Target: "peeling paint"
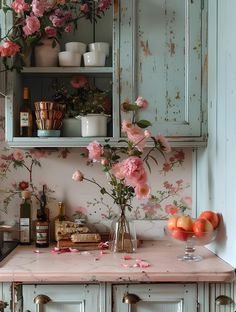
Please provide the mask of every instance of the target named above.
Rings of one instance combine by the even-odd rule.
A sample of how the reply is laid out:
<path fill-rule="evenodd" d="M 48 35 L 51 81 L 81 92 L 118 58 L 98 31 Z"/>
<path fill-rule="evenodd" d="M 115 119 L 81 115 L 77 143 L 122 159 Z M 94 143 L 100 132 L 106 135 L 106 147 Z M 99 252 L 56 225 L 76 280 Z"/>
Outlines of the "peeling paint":
<path fill-rule="evenodd" d="M 175 52 L 176 47 L 175 42 L 174 44 L 171 40 L 170 42 L 170 46 L 169 44 L 170 48 L 170 52 L 171 56 L 174 56 L 176 51 Z"/>
<path fill-rule="evenodd" d="M 146 44 L 142 39 L 140 42 L 140 45 L 142 49 L 145 56 L 152 55 L 151 50 L 150 52 L 148 40 L 146 40 Z"/>
<path fill-rule="evenodd" d="M 114 0 L 114 15 L 116 16 L 118 14 L 119 10 L 119 0 Z"/>
<path fill-rule="evenodd" d="M 175 99 L 180 100 L 180 91 L 178 91 L 176 95 Z"/>
<path fill-rule="evenodd" d="M 208 76 L 208 54 L 205 54 L 203 68 L 203 85 L 206 86 L 207 86 Z"/>

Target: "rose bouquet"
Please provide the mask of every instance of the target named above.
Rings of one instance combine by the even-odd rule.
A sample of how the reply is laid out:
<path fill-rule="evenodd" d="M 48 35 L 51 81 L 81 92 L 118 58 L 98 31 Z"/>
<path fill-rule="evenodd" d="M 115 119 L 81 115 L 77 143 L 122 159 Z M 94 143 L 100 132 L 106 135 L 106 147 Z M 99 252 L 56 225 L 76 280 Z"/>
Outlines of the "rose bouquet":
<path fill-rule="evenodd" d="M 127 138 L 121 139 L 119 142 L 125 146 L 116 147 L 109 144 L 108 138 L 103 146 L 95 141 L 91 143 L 87 146 L 89 162 L 96 162 L 101 164 L 103 171 L 108 175 L 109 186 L 108 188 L 101 185 L 93 178 L 86 177 L 80 170 L 74 172 L 72 179 L 76 181 L 87 181 L 94 184 L 100 188 L 100 192 L 109 196 L 116 205 L 120 207 L 121 213 L 118 222 L 118 233 L 116 236 L 119 241 L 113 249 L 115 251 L 130 251 L 134 250 L 131 239 L 126 250 L 125 245 L 125 237 L 129 237 L 130 233 L 129 227 L 125 217 L 125 209 L 132 210 L 132 200 L 135 196 L 138 199 L 145 199 L 149 198 L 151 190 L 148 181 L 148 177 L 146 167 L 151 171 L 150 160 L 157 164 L 156 152 L 160 152 L 164 157 L 164 154 L 171 151 L 171 147 L 165 137 L 160 134 L 154 135 L 147 128 L 152 124 L 147 120 L 137 120 L 137 114 L 139 110 L 144 109 L 148 106 L 148 102 L 139 96 L 133 105 L 127 101 L 122 104 L 122 110 L 128 112 L 132 112 L 132 120 L 124 120 L 122 123 L 122 132 L 126 134 Z M 152 147 L 146 150 L 144 149 L 148 139 L 153 141 Z"/>
<path fill-rule="evenodd" d="M 16 69 L 20 71 L 25 64 L 24 61 L 24 57 L 33 46 L 40 42 L 41 37 L 53 38 L 54 42 L 60 38 L 63 32 L 69 33 L 76 29 L 78 20 L 84 18 L 96 22 L 97 19 L 102 17 L 104 13 L 112 4 L 111 0 L 35 0 L 15 0 L 9 5 L 5 4 L 2 9 L 5 14 L 11 13 L 13 17 L 13 22 L 12 26 L 0 40 L 0 55 L 6 70 L 11 70 Z"/>

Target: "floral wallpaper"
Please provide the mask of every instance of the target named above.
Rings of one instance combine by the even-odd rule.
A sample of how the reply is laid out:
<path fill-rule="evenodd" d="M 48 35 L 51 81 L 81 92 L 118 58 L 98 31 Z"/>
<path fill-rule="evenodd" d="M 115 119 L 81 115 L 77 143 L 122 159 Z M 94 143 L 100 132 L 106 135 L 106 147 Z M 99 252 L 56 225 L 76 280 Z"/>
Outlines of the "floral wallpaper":
<path fill-rule="evenodd" d="M 92 178 L 96 178 L 101 184 L 107 183 L 106 177 L 98 164 L 87 164 L 85 159 L 80 154 L 84 152 L 84 148 L 38 149 L 27 150 L 11 149 L 4 141 L 4 104 L 0 98 L 0 178 L 1 182 L 0 187 L 0 222 L 14 223 L 18 221 L 19 215 L 19 208 L 21 200 L 20 194 L 22 190 L 29 189 L 34 195 L 32 198 L 34 219 L 36 216 L 36 212 L 39 207 L 39 203 L 38 199 L 44 185 L 46 185 L 48 204 L 51 218 L 55 217 L 58 212 L 57 202 L 62 201 L 65 203 L 66 213 L 71 219 L 74 215 L 86 217 L 90 223 L 99 224 L 112 219 L 118 212 L 118 208 L 94 186 L 85 182 L 79 183 L 72 180 L 72 174 L 78 168 Z M 174 148 L 170 154 L 168 154 L 166 159 L 157 154 L 158 166 L 154 163 L 153 164 L 149 178 L 152 192 L 152 196 L 148 200 L 142 201 L 134 200 L 133 204 L 133 208 L 129 214 L 130 217 L 137 220 L 163 220 L 178 212 L 190 213 L 192 208 L 192 150 L 187 148 L 183 149 L 179 148 Z"/>

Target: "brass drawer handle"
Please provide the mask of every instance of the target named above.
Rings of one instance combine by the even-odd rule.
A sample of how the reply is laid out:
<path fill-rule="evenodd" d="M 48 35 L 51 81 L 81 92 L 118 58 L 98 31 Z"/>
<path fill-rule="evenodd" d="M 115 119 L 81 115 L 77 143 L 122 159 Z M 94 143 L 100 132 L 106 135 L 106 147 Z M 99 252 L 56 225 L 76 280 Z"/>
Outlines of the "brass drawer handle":
<path fill-rule="evenodd" d="M 232 298 L 229 297 L 225 295 L 222 295 L 218 296 L 215 300 L 216 304 L 219 305 L 227 305 L 233 303 L 233 302 Z"/>
<path fill-rule="evenodd" d="M 51 301 L 53 301 L 46 295 L 40 294 L 36 296 L 33 300 L 35 304 L 46 304 Z"/>
<path fill-rule="evenodd" d="M 133 294 L 126 292 L 123 297 L 122 302 L 128 304 L 136 304 L 137 302 L 141 301 L 140 297 L 135 294 Z"/>

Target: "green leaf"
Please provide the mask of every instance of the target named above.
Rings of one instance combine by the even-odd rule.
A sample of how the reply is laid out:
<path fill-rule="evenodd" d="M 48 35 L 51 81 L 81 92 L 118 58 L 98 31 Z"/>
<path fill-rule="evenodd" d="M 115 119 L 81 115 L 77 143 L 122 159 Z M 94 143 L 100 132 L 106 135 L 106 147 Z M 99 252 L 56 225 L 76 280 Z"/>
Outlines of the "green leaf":
<path fill-rule="evenodd" d="M 151 168 L 147 160 L 145 162 L 148 168 L 150 173 L 151 173 Z"/>
<path fill-rule="evenodd" d="M 146 128 L 152 125 L 148 120 L 141 120 L 137 122 L 137 125 L 141 128 Z"/>

